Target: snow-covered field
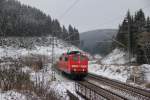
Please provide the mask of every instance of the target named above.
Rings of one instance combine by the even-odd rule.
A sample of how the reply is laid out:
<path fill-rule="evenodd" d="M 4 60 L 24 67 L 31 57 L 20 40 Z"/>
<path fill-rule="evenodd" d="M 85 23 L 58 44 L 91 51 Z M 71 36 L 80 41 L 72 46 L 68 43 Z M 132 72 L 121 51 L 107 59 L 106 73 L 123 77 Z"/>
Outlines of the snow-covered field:
<path fill-rule="evenodd" d="M 110 65 L 102 65 L 98 64 L 94 63 L 96 64 L 91 64 L 91 62 L 89 62 L 89 72 L 93 74 L 101 75 L 107 77 L 111 79 L 120 80 L 118 81 L 126 82 L 126 81 L 128 77 L 128 73 L 126 69 L 125 70 L 126 66 L 122 66 Z"/>
<path fill-rule="evenodd" d="M 96 58 L 98 59 L 91 61 L 89 61 L 89 72 L 94 74 L 101 75 L 107 77 L 111 79 L 120 80 L 118 81 L 126 82 L 128 78 L 130 75 L 127 69 L 129 69 L 127 68 L 129 67 L 124 65 L 128 62 L 127 54 L 124 52 L 118 49 L 116 49 L 111 52 L 113 53 L 111 53 L 105 57 L 103 58 L 101 58 L 101 56 L 96 55 L 95 59 Z"/>
<path fill-rule="evenodd" d="M 90 57 L 89 66 L 89 72 L 95 74 L 104 76 L 109 78 L 118 80 L 124 82 L 126 82 L 128 78 L 129 78 L 131 73 L 129 71 L 131 67 L 125 66 L 126 62 L 127 64 L 128 62 L 127 54 L 124 52 L 118 49 L 115 49 L 114 51 L 104 58 L 101 58 L 101 56 L 97 55 L 94 57 L 96 59 L 92 59 L 92 58 L 89 54 L 88 56 Z M 75 94 L 74 82 L 64 77 L 60 74 L 59 73 L 55 73 L 56 75 L 56 81 L 51 81 L 52 70 L 51 69 L 51 63 L 47 63 L 42 70 L 35 71 L 27 66 L 23 67 L 22 70 L 23 72 L 28 73 L 29 73 L 30 77 L 30 80 L 34 82 L 36 84 L 42 84 L 44 88 L 45 87 L 47 91 L 45 92 L 54 91 L 54 94 L 56 94 L 58 99 L 64 100 L 68 100 L 69 99 L 66 91 L 68 90 L 70 91 L 77 96 L 76 92 Z M 37 43 L 35 43 L 35 47 L 31 49 L 19 48 L 14 46 L 4 47 L 0 47 L 0 59 L 2 59 L 5 57 L 9 57 L 17 59 L 17 58 L 25 56 L 34 55 L 44 55 L 50 58 L 51 58 L 51 54 L 52 48 L 51 44 L 49 44 L 49 39 L 45 39 L 48 41 Z M 79 50 L 79 49 L 73 46 L 67 44 L 60 40 L 57 40 L 57 44 L 55 44 L 55 49 L 54 47 L 55 55 L 55 62 L 61 54 L 68 51 L 69 50 Z M 4 92 L 5 93 L 0 92 L 1 99 L 0 100 L 27 100 L 26 96 L 23 94 L 10 90 L 12 91 Z M 145 80 L 147 80 L 147 82 L 150 82 L 150 65 L 142 65 L 141 68 L 145 73 Z M 135 60 L 134 58 L 133 61 Z"/>
<path fill-rule="evenodd" d="M 144 72 L 145 79 L 149 84 L 150 82 L 150 65 L 146 64 L 144 64 L 140 66 L 142 71 Z"/>
<path fill-rule="evenodd" d="M 0 100 L 27 100 L 27 97 L 24 95 L 20 93 L 13 91 L 7 91 L 9 92 L 0 93 Z"/>
<path fill-rule="evenodd" d="M 148 83 L 150 82 L 150 65 L 146 64 L 139 66 L 128 66 L 127 62 L 128 63 L 129 62 L 128 58 L 128 54 L 125 52 L 121 50 L 117 49 L 114 50 L 110 54 L 103 58 L 101 58 L 101 56 L 96 55 L 95 59 L 96 58 L 98 59 L 89 62 L 89 72 L 92 73 L 99 75 L 101 75 L 107 77 L 111 79 L 113 79 L 124 82 L 128 82 L 127 81 L 133 73 L 133 68 L 136 68 L 138 72 L 134 72 L 136 73 L 139 73 L 140 76 L 142 72 L 145 75 L 140 77 L 144 77 L 144 81 Z M 132 58 L 131 61 L 135 61 L 135 58 Z"/>
<path fill-rule="evenodd" d="M 30 75 L 30 79 L 36 84 L 42 84 L 43 87 L 46 88 L 47 92 L 51 91 L 55 91 L 53 92 L 56 96 L 57 94 L 57 98 L 63 100 L 69 99 L 66 92 L 68 90 L 72 92 L 73 93 L 75 93 L 74 86 L 74 82 L 73 82 L 62 76 L 57 73 L 55 73 L 56 75 L 56 81 L 52 82 L 51 80 L 52 72 L 51 67 L 51 63 L 47 63 L 49 64 L 45 65 L 43 69 L 36 72 L 32 69 L 27 66 L 23 67 L 22 70 L 23 72 L 31 74 Z M 20 57 L 34 55 L 45 55 L 50 58 L 51 58 L 52 45 L 51 44 L 45 45 L 47 43 L 42 44 L 41 42 L 40 46 L 38 43 L 34 43 L 39 45 L 35 45 L 35 47 L 31 49 L 20 48 L 13 46 L 8 46 L 10 47 L 4 46 L 6 47 L 0 47 L 0 58 L 2 59 L 5 57 L 10 57 L 14 59 L 16 59 Z M 79 49 L 73 46 L 67 44 L 60 40 L 57 40 L 57 44 L 55 44 L 54 52 L 55 54 L 55 60 L 57 60 L 59 56 L 63 53 L 68 51 L 69 50 L 79 50 Z M 26 96 L 22 95 L 21 94 L 16 92 L 12 90 L 4 93 L 2 93 L 0 91 L 1 99 L 0 100 L 27 100 Z M 45 41 L 48 42 L 50 41 Z"/>
<path fill-rule="evenodd" d="M 112 51 L 113 52 L 108 55 L 103 59 L 102 59 L 101 63 L 104 64 L 112 65 L 113 64 L 124 64 L 128 63 L 128 58 L 127 53 L 122 51 L 118 49 L 116 49 Z"/>

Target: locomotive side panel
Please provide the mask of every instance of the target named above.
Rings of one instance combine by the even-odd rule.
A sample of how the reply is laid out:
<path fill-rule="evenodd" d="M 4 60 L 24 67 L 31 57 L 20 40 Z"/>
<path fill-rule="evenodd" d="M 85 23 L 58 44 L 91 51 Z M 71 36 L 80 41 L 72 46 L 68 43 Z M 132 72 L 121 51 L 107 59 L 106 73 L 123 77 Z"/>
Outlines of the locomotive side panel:
<path fill-rule="evenodd" d="M 65 55 L 64 55 L 62 56 L 61 56 L 58 62 L 58 69 L 66 73 L 70 73 L 70 61 L 69 56 Z"/>

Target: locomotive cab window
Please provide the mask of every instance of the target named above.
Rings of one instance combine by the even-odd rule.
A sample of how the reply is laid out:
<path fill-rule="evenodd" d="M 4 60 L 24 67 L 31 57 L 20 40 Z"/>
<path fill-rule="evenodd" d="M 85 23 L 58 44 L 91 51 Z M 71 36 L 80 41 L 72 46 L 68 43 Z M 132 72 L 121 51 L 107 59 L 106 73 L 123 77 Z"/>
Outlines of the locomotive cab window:
<path fill-rule="evenodd" d="M 82 61 L 87 59 L 85 56 L 81 55 L 80 58 L 81 62 Z"/>
<path fill-rule="evenodd" d="M 78 55 L 74 55 L 76 56 L 73 56 L 73 61 L 78 61 Z"/>

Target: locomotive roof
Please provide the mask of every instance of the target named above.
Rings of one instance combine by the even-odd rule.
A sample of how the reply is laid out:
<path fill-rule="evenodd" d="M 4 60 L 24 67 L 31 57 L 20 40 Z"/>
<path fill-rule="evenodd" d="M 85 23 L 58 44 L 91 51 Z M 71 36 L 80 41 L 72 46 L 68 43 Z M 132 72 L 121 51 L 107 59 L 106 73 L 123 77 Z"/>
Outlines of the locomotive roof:
<path fill-rule="evenodd" d="M 81 54 L 81 52 L 79 51 L 70 51 L 72 52 L 68 52 L 67 55 L 76 54 Z"/>

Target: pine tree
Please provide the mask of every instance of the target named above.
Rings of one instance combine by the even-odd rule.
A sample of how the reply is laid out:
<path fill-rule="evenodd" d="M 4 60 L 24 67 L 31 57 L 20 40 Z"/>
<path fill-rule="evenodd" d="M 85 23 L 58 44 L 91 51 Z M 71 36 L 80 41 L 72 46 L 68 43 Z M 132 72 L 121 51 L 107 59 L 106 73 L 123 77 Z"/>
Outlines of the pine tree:
<path fill-rule="evenodd" d="M 77 46 L 79 46 L 80 40 L 79 32 L 75 27 L 74 30 L 74 35 L 75 33 L 74 40 L 75 42 L 73 43 Z"/>
<path fill-rule="evenodd" d="M 142 9 L 140 9 L 135 15 L 134 25 L 135 25 L 137 29 L 136 29 L 138 33 L 143 32 L 144 31 L 144 27 L 146 23 L 145 16 L 145 15 Z"/>
<path fill-rule="evenodd" d="M 116 40 L 120 42 L 126 46 L 128 46 L 128 23 L 126 19 L 125 19 L 122 24 L 123 25 L 119 26 L 119 30 L 117 36 L 116 35 Z M 117 44 L 116 43 L 117 47 L 121 48 L 125 48 L 121 45 L 119 44 Z"/>
<path fill-rule="evenodd" d="M 65 26 L 63 26 L 62 31 L 63 33 L 61 34 L 63 34 L 61 38 L 64 39 L 66 40 L 64 41 L 68 41 L 68 39 L 67 39 L 69 34 L 68 33 L 67 28 L 66 30 Z"/>
<path fill-rule="evenodd" d="M 60 37 L 62 32 L 62 31 L 59 21 L 56 19 L 52 21 L 52 29 L 54 36 L 56 36 Z"/>
<path fill-rule="evenodd" d="M 72 26 L 70 24 L 68 28 L 69 34 L 69 41 L 72 41 L 73 43 L 74 37 L 74 30 Z"/>
<path fill-rule="evenodd" d="M 146 26 L 147 32 L 150 32 L 150 17 L 148 17 L 146 22 Z"/>
<path fill-rule="evenodd" d="M 4 3 L 5 0 L 0 0 L 0 35 L 2 35 L 3 37 L 4 31 L 4 26 L 3 26 L 5 21 L 4 17 L 5 19 L 3 11 Z"/>
<path fill-rule="evenodd" d="M 144 46 L 143 48 L 145 41 L 144 43 L 145 39 L 149 40 L 148 37 L 149 39 L 148 35 L 149 37 L 148 33 L 145 33 L 145 25 L 147 30 L 149 33 L 150 25 L 150 21 L 149 17 L 146 19 L 148 20 L 146 20 L 144 12 L 141 9 L 137 12 L 136 12 L 134 17 L 130 15 L 130 12 L 128 11 L 127 15 L 122 23 L 119 27 L 119 29 L 118 33 L 116 37 L 116 40 L 120 42 L 126 46 L 127 47 L 129 47 L 129 38 L 130 40 L 130 46 L 131 50 L 130 51 L 132 54 L 137 56 L 137 62 L 140 63 L 145 63 L 146 59 L 145 61 L 144 50 Z M 116 45 L 116 47 L 123 48 L 125 47 L 119 46 L 121 45 Z M 144 56 L 141 56 L 142 55 Z M 144 60 L 141 60 L 142 59 Z"/>
<path fill-rule="evenodd" d="M 78 46 L 79 44 L 80 37 L 79 36 L 79 31 L 75 28 L 73 28 L 70 24 L 68 28 L 69 34 L 69 41 L 74 45 Z"/>
<path fill-rule="evenodd" d="M 79 34 L 75 34 L 76 32 L 78 33 L 77 29 L 76 28 L 74 29 L 70 24 L 69 29 L 66 29 L 65 26 L 61 27 L 60 22 L 56 19 L 51 19 L 51 17 L 45 14 L 41 11 L 40 10 L 29 6 L 23 5 L 18 1 L 16 0 L 0 0 L 0 36 L 24 36 L 22 37 L 31 36 L 45 36 L 52 35 L 62 39 L 64 39 L 68 37 L 70 34 L 70 36 L 69 40 L 74 41 L 76 37 L 77 39 L 79 38 Z"/>

